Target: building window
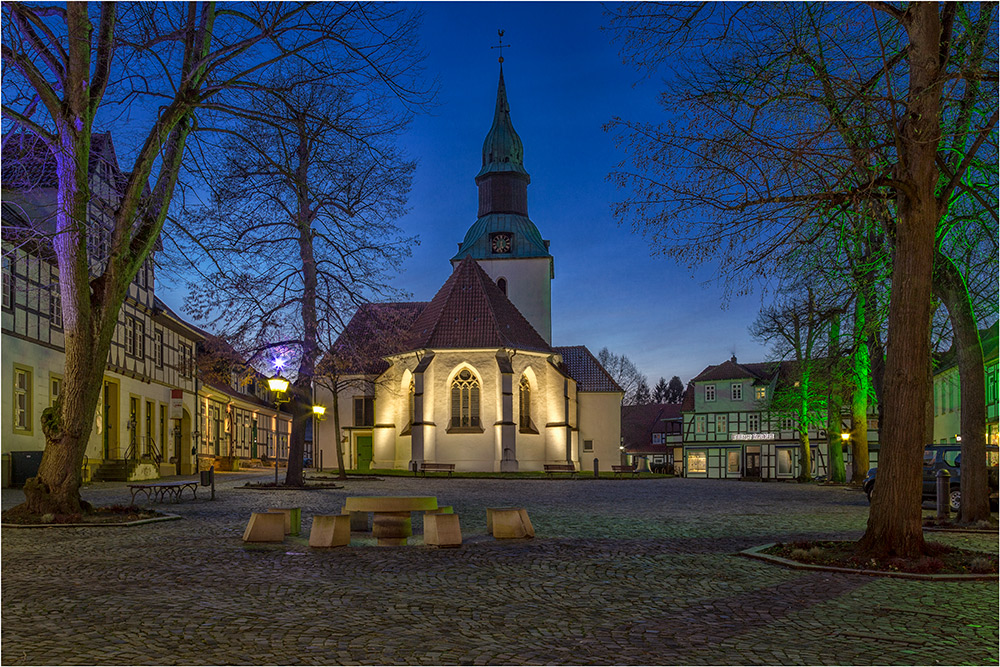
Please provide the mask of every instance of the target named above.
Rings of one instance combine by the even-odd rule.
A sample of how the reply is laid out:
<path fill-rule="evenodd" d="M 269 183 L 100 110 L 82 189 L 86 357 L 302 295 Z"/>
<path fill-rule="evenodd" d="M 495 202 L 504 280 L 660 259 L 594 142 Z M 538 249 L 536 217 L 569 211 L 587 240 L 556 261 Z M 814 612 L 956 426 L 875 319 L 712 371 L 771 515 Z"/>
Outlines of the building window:
<path fill-rule="evenodd" d="M 49 314 L 51 325 L 57 328 L 62 328 L 63 324 L 63 318 L 60 285 L 58 277 L 53 277 L 49 287 L 50 292 L 49 305 Z"/>
<path fill-rule="evenodd" d="M 781 420 L 781 429 L 786 430 L 790 430 L 794 428 L 794 422 L 793 418 L 789 417 L 783 417 Z"/>
<path fill-rule="evenodd" d="M 126 316 L 125 321 L 125 339 L 126 355 L 135 356 L 135 325 L 136 323 L 134 318 L 130 316 Z"/>
<path fill-rule="evenodd" d="M 593 440 L 584 440 L 583 443 L 583 451 L 586 452 L 592 452 L 593 450 Z"/>
<path fill-rule="evenodd" d="M 742 383 L 733 383 L 731 386 L 731 399 L 734 401 L 742 401 Z"/>
<path fill-rule="evenodd" d="M 705 385 L 705 401 L 716 401 L 716 396 L 715 385 L 714 384 L 710 385 Z"/>
<path fill-rule="evenodd" d="M 358 427 L 374 425 L 374 397 L 354 397 L 354 426 Z"/>
<path fill-rule="evenodd" d="M 664 433 L 653 433 L 652 436 L 652 441 L 651 439 L 652 444 L 664 444 Z"/>
<path fill-rule="evenodd" d="M 507 294 L 507 280 L 504 278 L 500 278 L 497 282 L 498 286 L 505 296 Z"/>
<path fill-rule="evenodd" d="M 50 391 L 50 406 L 55 406 L 61 394 L 62 378 L 58 376 L 50 376 L 50 381 L 49 385 Z"/>
<path fill-rule="evenodd" d="M 740 473 L 740 451 L 727 451 L 727 472 L 732 473 Z"/>
<path fill-rule="evenodd" d="M 452 382 L 452 428 L 480 428 L 479 410 L 480 406 L 480 385 L 478 380 L 469 370 L 465 369 L 460 372 Z"/>
<path fill-rule="evenodd" d="M 696 434 L 705 434 L 707 429 L 706 427 L 707 421 L 707 417 L 704 415 L 696 415 L 695 420 L 695 430 Z"/>
<path fill-rule="evenodd" d="M 14 367 L 14 380 L 13 405 L 14 415 L 13 426 L 15 431 L 31 432 L 31 412 L 32 396 L 31 371 L 26 369 Z"/>
<path fill-rule="evenodd" d="M 519 425 L 521 431 L 535 432 L 531 418 L 531 394 L 530 385 L 527 376 L 522 376 L 520 381 L 519 390 Z"/>
<path fill-rule="evenodd" d="M 755 400 L 761 401 L 766 399 L 766 387 L 762 386 L 758 386 L 754 388 L 754 394 Z"/>
<path fill-rule="evenodd" d="M 13 302 L 13 265 L 10 257 L 2 257 L 2 307 L 8 309 L 12 308 Z"/>
<path fill-rule="evenodd" d="M 692 451 L 688 452 L 688 456 L 687 467 L 688 473 L 703 473 L 707 472 L 707 452 L 703 450 L 698 451 Z"/>
<path fill-rule="evenodd" d="M 157 368 L 162 368 L 164 356 L 164 347 L 163 334 L 162 330 L 156 329 L 154 336 L 154 344 L 152 354 L 154 363 Z"/>
<path fill-rule="evenodd" d="M 727 415 L 721 414 L 716 416 L 716 433 L 718 434 L 727 435 L 728 427 L 728 422 Z"/>
<path fill-rule="evenodd" d="M 137 320 L 135 330 L 136 334 L 135 351 L 136 357 L 141 360 L 145 358 L 145 338 L 144 321 L 140 320 Z"/>
<path fill-rule="evenodd" d="M 749 432 L 753 433 L 760 432 L 760 428 L 761 422 L 759 414 L 748 414 L 748 428 Z"/>

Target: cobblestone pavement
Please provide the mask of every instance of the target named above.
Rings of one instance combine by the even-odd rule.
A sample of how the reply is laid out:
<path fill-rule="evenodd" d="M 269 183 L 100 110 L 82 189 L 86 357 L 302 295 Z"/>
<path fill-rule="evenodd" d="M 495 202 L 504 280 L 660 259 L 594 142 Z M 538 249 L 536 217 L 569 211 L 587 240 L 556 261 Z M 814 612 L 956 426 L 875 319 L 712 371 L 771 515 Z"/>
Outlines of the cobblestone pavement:
<path fill-rule="evenodd" d="M 284 492 L 239 489 L 254 474 L 217 474 L 217 497 L 157 506 L 185 519 L 130 528 L 2 529 L 2 664 L 648 664 L 998 664 L 998 584 L 994 582 L 931 582 L 792 570 L 732 555 L 752 545 L 803 538 L 856 539 L 864 529 L 869 509 L 862 492 L 845 488 L 682 479 L 617 480 L 351 479 L 343 489 Z M 286 538 L 284 545 L 244 545 L 240 539 L 250 512 L 276 506 L 302 506 L 305 535 L 313 514 L 338 513 L 347 495 L 433 495 L 459 513 L 465 542 L 460 549 L 424 548 L 417 513 L 410 547 L 378 548 L 370 537 L 355 533 L 351 548 L 310 550 L 305 538 Z M 485 507 L 515 505 L 527 508 L 538 536 L 534 540 L 494 541 L 485 531 Z M 127 502 L 130 496 L 122 483 L 86 486 L 83 497 L 96 504 Z M 941 541 L 997 552 L 997 535 L 935 534 Z M 24 498 L 17 490 L 3 490 L 4 509 Z"/>

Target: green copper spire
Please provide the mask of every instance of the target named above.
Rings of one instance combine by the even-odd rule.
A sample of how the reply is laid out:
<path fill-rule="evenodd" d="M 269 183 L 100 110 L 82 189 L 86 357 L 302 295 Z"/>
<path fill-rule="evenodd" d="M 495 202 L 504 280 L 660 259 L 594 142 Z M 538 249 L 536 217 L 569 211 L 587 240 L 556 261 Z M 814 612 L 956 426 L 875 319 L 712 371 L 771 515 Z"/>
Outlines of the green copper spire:
<path fill-rule="evenodd" d="M 490 173 L 518 173 L 530 182 L 530 178 L 523 165 L 523 146 L 520 138 L 514 129 L 511 120 L 502 68 L 501 64 L 495 112 L 492 125 L 485 139 L 482 150 L 482 170 L 477 174 L 476 181 Z"/>

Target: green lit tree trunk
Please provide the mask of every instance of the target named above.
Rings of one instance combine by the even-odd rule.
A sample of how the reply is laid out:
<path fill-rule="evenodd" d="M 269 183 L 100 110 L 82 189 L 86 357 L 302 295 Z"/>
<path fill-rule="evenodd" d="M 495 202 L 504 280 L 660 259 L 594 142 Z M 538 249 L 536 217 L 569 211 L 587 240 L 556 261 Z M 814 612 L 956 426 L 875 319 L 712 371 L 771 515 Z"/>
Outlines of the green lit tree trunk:
<path fill-rule="evenodd" d="M 868 414 L 869 398 L 872 394 L 871 385 L 871 370 L 866 329 L 866 300 L 865 291 L 861 289 L 856 294 L 854 320 L 853 388 L 851 406 L 851 423 L 850 442 L 852 453 L 852 473 L 851 480 L 853 484 L 860 484 L 864 478 L 870 465 L 868 437 Z"/>
<path fill-rule="evenodd" d="M 954 343 L 957 349 L 960 384 L 961 452 L 961 507 L 958 520 L 966 524 L 990 518 L 986 457 L 986 413 L 984 357 L 975 312 L 970 301 L 968 286 L 962 274 L 951 259 L 939 251 L 935 258 L 935 293 L 947 309 L 952 327 Z"/>
<path fill-rule="evenodd" d="M 808 367 L 801 373 L 800 384 L 800 392 L 798 404 L 798 434 L 800 449 L 800 471 L 797 479 L 801 482 L 809 482 L 812 478 L 811 472 L 812 462 L 808 430 L 809 422 L 810 372 Z"/>
<path fill-rule="evenodd" d="M 835 314 L 831 321 L 829 347 L 829 383 L 827 407 L 828 477 L 830 481 L 840 483 L 845 481 L 841 416 L 841 395 L 843 384 L 841 375 L 842 369 L 840 357 L 840 314 Z"/>

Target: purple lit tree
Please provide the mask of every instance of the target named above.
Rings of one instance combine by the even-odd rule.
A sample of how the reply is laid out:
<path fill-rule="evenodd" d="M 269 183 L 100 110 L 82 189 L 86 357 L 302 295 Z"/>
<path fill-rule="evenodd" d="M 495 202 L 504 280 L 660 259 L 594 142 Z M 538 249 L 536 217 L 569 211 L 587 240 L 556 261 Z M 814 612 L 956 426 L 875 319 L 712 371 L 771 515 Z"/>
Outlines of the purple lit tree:
<path fill-rule="evenodd" d="M 189 138 L 205 108 L 238 114 L 245 95 L 288 61 L 295 60 L 314 78 L 339 74 L 331 69 L 351 59 L 356 70 L 378 69 L 382 59 L 394 57 L 386 45 L 398 11 L 389 5 L 356 3 L 100 3 L 33 4 L 13 2 L 3 4 L 2 62 L 4 66 L 3 133 L 27 132 L 40 139 L 57 162 L 57 202 L 51 241 L 57 259 L 65 335 L 65 373 L 60 402 L 43 420 L 46 445 L 37 476 L 25 483 L 26 508 L 36 513 L 77 513 L 88 507 L 80 499 L 81 466 L 100 394 L 103 374 L 119 312 L 129 286 L 157 240 L 173 196 Z M 88 262 L 87 230 L 90 223 L 91 188 L 90 157 L 95 128 L 119 122 L 127 117 L 127 130 L 136 147 L 125 182 L 119 184 L 111 214 L 110 250 L 104 263 L 96 267 Z"/>

